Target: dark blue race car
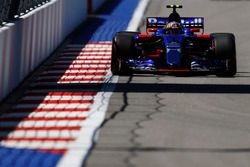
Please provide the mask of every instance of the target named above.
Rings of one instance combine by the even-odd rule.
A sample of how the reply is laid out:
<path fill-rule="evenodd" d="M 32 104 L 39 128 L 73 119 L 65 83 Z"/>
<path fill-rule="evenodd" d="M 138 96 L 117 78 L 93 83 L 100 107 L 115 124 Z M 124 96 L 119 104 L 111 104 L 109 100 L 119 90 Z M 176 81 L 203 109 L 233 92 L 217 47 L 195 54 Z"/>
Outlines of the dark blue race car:
<path fill-rule="evenodd" d="M 180 17 L 176 10 L 178 8 L 182 8 L 182 5 L 168 5 L 167 8 L 172 8 L 173 12 L 167 17 L 151 17 L 147 18 L 147 34 L 141 34 L 138 32 L 117 32 L 113 39 L 112 48 L 112 57 L 111 70 L 114 75 L 128 75 L 137 72 L 164 72 L 177 74 L 180 73 L 199 73 L 214 74 L 218 76 L 231 77 L 235 75 L 237 70 L 236 63 L 236 59 L 235 38 L 233 34 L 229 33 L 220 33 L 204 34 L 204 18 L 200 17 Z"/>

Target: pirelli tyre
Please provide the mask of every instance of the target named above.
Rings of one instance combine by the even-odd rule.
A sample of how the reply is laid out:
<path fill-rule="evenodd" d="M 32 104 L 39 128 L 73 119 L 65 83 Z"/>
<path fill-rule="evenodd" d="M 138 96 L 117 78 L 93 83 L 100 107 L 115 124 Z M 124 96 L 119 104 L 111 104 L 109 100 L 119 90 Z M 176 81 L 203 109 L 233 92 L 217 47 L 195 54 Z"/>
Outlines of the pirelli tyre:
<path fill-rule="evenodd" d="M 137 32 L 118 32 L 113 39 L 112 45 L 112 49 L 111 68 L 111 72 L 115 75 L 126 75 L 130 74 L 131 70 L 130 72 L 128 61 L 130 57 L 131 56 L 132 56 L 135 51 L 135 46 L 134 37 L 136 34 L 140 34 Z"/>
<path fill-rule="evenodd" d="M 236 53 L 235 38 L 233 34 L 229 33 L 214 33 L 216 34 L 211 34 L 213 38 L 214 42 L 215 55 L 216 59 L 222 60 L 222 61 L 224 65 L 220 68 L 218 68 L 218 70 L 216 73 L 217 76 L 222 77 L 232 77 L 236 74 L 237 70 Z"/>

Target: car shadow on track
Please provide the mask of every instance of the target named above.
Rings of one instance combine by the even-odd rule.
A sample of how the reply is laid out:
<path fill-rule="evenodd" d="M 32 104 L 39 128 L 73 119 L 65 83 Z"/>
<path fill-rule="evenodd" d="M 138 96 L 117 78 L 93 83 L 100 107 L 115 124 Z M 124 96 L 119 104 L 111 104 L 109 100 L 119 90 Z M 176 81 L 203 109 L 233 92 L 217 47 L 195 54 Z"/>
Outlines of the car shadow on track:
<path fill-rule="evenodd" d="M 101 91 L 108 92 L 123 92 L 144 93 L 226 93 L 231 94 L 229 93 L 236 94 L 250 94 L 250 85 L 246 84 L 247 85 L 235 84 L 166 84 L 158 83 L 160 84 L 142 83 L 108 83 L 104 84 L 71 84 L 72 88 L 87 89 L 85 90 L 97 92 Z M 65 84 L 61 84 L 57 86 L 57 87 L 62 89 L 67 87 L 69 89 L 69 85 Z M 97 89 L 90 89 L 94 87 Z M 115 90 L 112 89 L 115 87 Z"/>

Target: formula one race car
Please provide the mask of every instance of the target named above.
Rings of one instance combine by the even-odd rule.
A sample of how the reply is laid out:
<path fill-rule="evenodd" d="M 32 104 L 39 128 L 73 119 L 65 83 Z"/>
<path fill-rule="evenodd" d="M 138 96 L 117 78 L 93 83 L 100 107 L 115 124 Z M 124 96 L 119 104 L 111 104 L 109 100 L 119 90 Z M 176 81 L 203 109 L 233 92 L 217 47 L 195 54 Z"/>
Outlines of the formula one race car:
<path fill-rule="evenodd" d="M 180 5 L 167 5 L 167 8 L 172 8 L 173 10 L 169 17 L 147 17 L 147 34 L 141 34 L 138 32 L 117 32 L 113 39 L 112 48 L 112 53 L 111 70 L 114 75 L 126 75 L 137 72 L 153 72 L 182 73 L 191 73 L 200 72 L 208 74 L 213 74 L 224 77 L 233 77 L 236 73 L 236 59 L 235 38 L 233 34 L 229 33 L 220 33 L 204 34 L 204 18 L 200 17 L 180 17 L 180 16 L 175 9 L 183 7 Z"/>

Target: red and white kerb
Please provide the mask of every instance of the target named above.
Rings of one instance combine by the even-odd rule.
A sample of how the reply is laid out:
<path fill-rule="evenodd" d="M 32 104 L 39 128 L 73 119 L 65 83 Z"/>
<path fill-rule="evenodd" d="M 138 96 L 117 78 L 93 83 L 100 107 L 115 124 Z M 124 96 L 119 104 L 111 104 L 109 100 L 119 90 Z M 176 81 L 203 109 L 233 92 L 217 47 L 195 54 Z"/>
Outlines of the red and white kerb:
<path fill-rule="evenodd" d="M 85 131 L 93 131 L 101 122 L 101 120 L 88 126 L 88 119 L 94 116 L 96 119 L 105 115 L 98 116 L 97 110 L 96 106 L 100 107 L 100 92 L 96 91 L 94 86 L 89 89 L 78 87 L 74 89 L 74 84 L 97 84 L 101 84 L 109 81 L 111 77 L 110 71 L 111 51 L 111 42 L 99 42 L 95 43 L 89 43 L 82 45 L 68 45 L 53 63 L 46 68 L 31 85 L 31 87 L 10 111 L 0 116 L 0 137 L 2 146 L 17 148 L 32 149 L 47 152 L 65 154 L 79 137 L 85 137 L 88 141 L 93 136 L 80 136 L 85 134 L 79 132 L 84 128 L 94 129 Z"/>

